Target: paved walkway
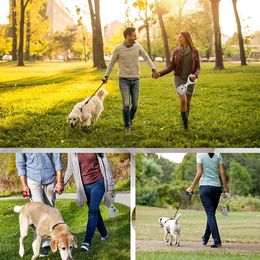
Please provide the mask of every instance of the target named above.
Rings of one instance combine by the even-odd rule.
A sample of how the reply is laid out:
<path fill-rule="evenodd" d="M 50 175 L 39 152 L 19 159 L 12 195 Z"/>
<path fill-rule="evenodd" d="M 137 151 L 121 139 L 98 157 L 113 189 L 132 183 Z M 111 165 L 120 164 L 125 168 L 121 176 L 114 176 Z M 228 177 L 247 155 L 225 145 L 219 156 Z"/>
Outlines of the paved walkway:
<path fill-rule="evenodd" d="M 151 241 L 143 240 L 137 240 L 136 243 L 136 250 L 141 251 L 212 251 L 235 251 L 244 252 L 242 251 L 259 252 L 260 254 L 260 244 L 254 243 L 224 243 L 221 248 L 215 249 L 211 249 L 210 245 L 204 246 L 199 242 L 191 242 L 183 241 L 179 247 L 174 246 L 170 246 L 169 243 L 163 242 L 165 241 L 161 241 L 149 240 Z"/>
<path fill-rule="evenodd" d="M 115 202 L 121 204 L 125 205 L 129 207 L 130 207 L 130 192 L 117 192 Z M 56 199 L 76 199 L 76 193 L 63 193 L 65 194 L 57 195 Z M 0 197 L 0 200 L 12 200 L 21 199 L 24 197 L 20 196 L 11 196 L 9 197 Z"/>

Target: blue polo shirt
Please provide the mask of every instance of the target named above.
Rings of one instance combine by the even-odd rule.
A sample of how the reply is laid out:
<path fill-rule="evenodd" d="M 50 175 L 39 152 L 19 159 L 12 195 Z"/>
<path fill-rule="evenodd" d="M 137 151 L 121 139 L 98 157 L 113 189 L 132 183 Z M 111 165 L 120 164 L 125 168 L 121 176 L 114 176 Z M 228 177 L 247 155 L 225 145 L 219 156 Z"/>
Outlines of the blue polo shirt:
<path fill-rule="evenodd" d="M 16 153 L 16 165 L 18 172 L 18 176 L 26 176 L 27 178 L 37 182 L 43 185 L 52 183 L 56 178 L 56 173 L 58 170 L 62 170 L 63 166 L 60 153 Z"/>
<path fill-rule="evenodd" d="M 213 157 L 211 158 L 208 153 L 198 153 L 196 158 L 197 162 L 197 164 L 202 164 L 202 176 L 199 183 L 199 186 L 212 186 L 221 187 L 222 185 L 220 180 L 219 167 L 220 164 L 223 164 L 223 159 L 220 153 L 215 153 Z"/>

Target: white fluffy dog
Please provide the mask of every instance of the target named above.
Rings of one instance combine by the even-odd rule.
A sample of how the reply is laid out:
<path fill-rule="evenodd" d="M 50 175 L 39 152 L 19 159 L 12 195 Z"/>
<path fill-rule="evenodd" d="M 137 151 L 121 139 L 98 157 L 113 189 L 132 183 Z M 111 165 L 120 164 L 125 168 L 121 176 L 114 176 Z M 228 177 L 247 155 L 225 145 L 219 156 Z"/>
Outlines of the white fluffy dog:
<path fill-rule="evenodd" d="M 90 97 L 88 97 L 84 100 L 83 101 L 76 104 L 68 116 L 67 120 L 68 120 L 70 127 L 75 127 L 78 122 L 82 127 L 86 126 L 90 126 L 93 119 L 93 123 L 96 123 L 99 117 L 104 109 L 103 103 L 105 96 L 109 93 L 104 89 L 102 88 L 89 100 Z M 90 101 L 86 104 L 85 104 L 88 100 Z"/>
<path fill-rule="evenodd" d="M 182 214 L 178 214 L 176 218 L 171 218 L 161 217 L 159 220 L 160 225 L 164 230 L 164 242 L 165 240 L 168 244 L 167 235 L 170 234 L 170 245 L 172 245 L 173 239 L 174 236 L 175 240 L 175 245 L 178 246 L 180 245 L 180 235 L 181 227 L 178 221 L 181 215 Z"/>

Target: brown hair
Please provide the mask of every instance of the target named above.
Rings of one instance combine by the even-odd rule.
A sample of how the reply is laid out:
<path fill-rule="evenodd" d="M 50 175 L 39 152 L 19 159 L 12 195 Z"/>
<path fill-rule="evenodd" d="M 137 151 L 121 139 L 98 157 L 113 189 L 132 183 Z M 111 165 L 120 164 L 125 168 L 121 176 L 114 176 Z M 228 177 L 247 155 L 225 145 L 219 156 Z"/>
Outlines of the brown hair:
<path fill-rule="evenodd" d="M 195 47 L 190 34 L 188 31 L 184 31 L 179 33 L 184 37 L 186 44 L 188 44 L 192 50 L 193 49 L 195 48 Z"/>
<path fill-rule="evenodd" d="M 131 36 L 134 31 L 135 33 L 136 29 L 137 28 L 132 27 L 128 27 L 124 30 L 123 35 L 124 33 L 124 37 L 125 39 L 127 35 Z"/>

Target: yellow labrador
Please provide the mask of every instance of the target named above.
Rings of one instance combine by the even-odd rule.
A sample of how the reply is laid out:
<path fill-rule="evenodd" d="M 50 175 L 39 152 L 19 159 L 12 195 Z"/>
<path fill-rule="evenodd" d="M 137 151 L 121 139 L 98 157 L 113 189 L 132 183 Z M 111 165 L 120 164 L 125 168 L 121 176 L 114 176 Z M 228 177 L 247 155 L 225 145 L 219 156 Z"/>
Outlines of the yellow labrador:
<path fill-rule="evenodd" d="M 72 256 L 71 251 L 73 247 L 77 248 L 77 242 L 76 237 L 71 234 L 68 227 L 65 223 L 61 215 L 57 209 L 51 207 L 39 202 L 31 202 L 23 206 L 14 206 L 14 212 L 19 213 L 20 235 L 20 245 L 19 254 L 22 258 L 25 254 L 24 245 L 24 239 L 27 235 L 29 227 L 32 226 L 34 230 L 35 234 L 35 238 L 32 244 L 33 252 L 34 254 L 31 259 L 33 260 L 38 258 L 40 254 L 40 248 L 42 239 L 46 238 L 51 240 L 51 249 L 53 252 L 60 251 L 61 259 L 64 260 L 72 260 Z"/>

